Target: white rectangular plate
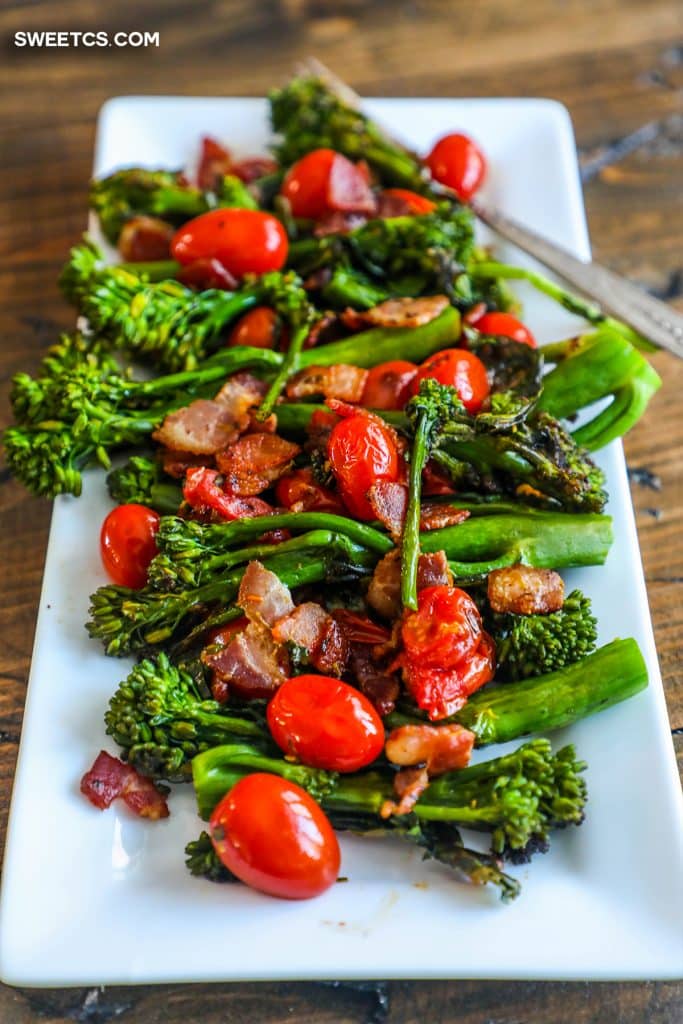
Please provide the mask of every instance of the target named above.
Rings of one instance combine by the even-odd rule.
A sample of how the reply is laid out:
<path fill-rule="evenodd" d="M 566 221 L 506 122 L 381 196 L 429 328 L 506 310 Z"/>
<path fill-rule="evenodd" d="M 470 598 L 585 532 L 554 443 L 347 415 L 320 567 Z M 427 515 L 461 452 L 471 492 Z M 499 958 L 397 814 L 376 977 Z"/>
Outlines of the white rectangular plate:
<path fill-rule="evenodd" d="M 33 985 L 366 977 L 587 979 L 668 978 L 683 974 L 682 827 L 679 785 L 654 645 L 622 450 L 617 442 L 599 456 L 607 474 L 617 538 L 605 567 L 567 572 L 567 584 L 584 588 L 594 600 L 603 642 L 629 634 L 637 638 L 649 665 L 651 687 L 637 698 L 553 736 L 555 747 L 572 740 L 588 763 L 589 806 L 585 824 L 554 836 L 550 853 L 517 872 L 524 888 L 514 905 L 502 906 L 495 893 L 458 886 L 444 869 L 397 842 L 343 838 L 343 872 L 349 879 L 312 902 L 281 902 L 240 886 L 217 886 L 191 877 L 183 865 L 183 847 L 200 829 L 190 788 L 172 794 L 170 819 L 159 823 L 143 823 L 117 807 L 100 814 L 78 794 L 79 779 L 105 742 L 102 718 L 109 696 L 128 670 L 128 663 L 106 658 L 84 630 L 89 594 L 105 580 L 98 558 L 98 530 L 109 505 L 101 472 L 89 473 L 82 499 L 61 498 L 55 503 L 5 858 L 0 927 L 0 974 L 7 983 Z M 479 140 L 491 161 L 486 196 L 505 211 L 586 258 L 589 250 L 570 119 L 562 106 L 543 100 L 395 100 L 368 100 L 368 111 L 422 151 L 447 130 L 462 129 Z M 265 151 L 268 135 L 266 104 L 260 99 L 131 98 L 109 100 L 100 114 L 95 173 L 133 164 L 178 167 L 192 159 L 202 133 L 212 133 L 243 155 Z M 569 335 L 577 323 L 558 308 L 525 292 L 526 322 L 544 342 Z"/>

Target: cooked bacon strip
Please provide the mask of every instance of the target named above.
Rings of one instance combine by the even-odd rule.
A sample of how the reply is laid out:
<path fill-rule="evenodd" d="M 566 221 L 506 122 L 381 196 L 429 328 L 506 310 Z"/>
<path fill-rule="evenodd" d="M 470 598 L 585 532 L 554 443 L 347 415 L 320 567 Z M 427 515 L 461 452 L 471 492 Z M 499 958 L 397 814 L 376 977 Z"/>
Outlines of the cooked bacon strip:
<path fill-rule="evenodd" d="M 456 507 L 453 505 L 427 502 L 421 505 L 420 514 L 420 530 L 427 531 L 457 525 L 469 518 L 470 512 Z"/>
<path fill-rule="evenodd" d="M 237 602 L 251 622 L 266 626 L 270 629 L 281 619 L 292 612 L 295 607 L 288 587 L 283 583 L 276 574 L 267 569 L 259 561 L 251 561 L 246 568 L 239 587 Z"/>
<path fill-rule="evenodd" d="M 313 233 L 315 237 L 324 237 L 331 234 L 346 234 L 355 229 L 362 226 L 366 223 L 368 218 L 363 213 L 353 212 L 333 211 L 326 214 L 317 220 L 314 227 Z"/>
<path fill-rule="evenodd" d="M 508 612 L 521 615 L 546 614 L 561 609 L 564 601 L 564 584 L 560 575 L 552 570 L 535 568 L 519 564 L 506 568 L 495 570 L 488 575 L 488 599 L 493 612 Z"/>
<path fill-rule="evenodd" d="M 272 174 L 278 170 L 278 163 L 270 157 L 264 156 L 247 157 L 232 164 L 230 172 L 245 183 L 248 184 L 266 175 Z"/>
<path fill-rule="evenodd" d="M 165 796 L 150 779 L 142 775 L 134 768 L 102 750 L 89 771 L 81 778 L 80 789 L 92 804 L 100 809 L 107 809 L 115 799 L 122 798 L 131 809 L 140 816 L 155 820 L 169 816 L 169 809 Z"/>
<path fill-rule="evenodd" d="M 390 631 L 385 627 L 374 622 L 368 617 L 354 612 L 345 608 L 338 608 L 333 611 L 333 617 L 342 627 L 349 641 L 354 644 L 373 645 L 386 643 L 390 638 Z"/>
<path fill-rule="evenodd" d="M 401 556 L 397 549 L 386 554 L 376 566 L 368 588 L 367 599 L 371 607 L 384 618 L 391 620 L 396 619 L 402 613 L 401 594 Z M 453 578 L 444 551 L 421 554 L 418 563 L 418 578 L 417 583 L 418 591 L 430 586 L 443 585 L 452 586 Z"/>
<path fill-rule="evenodd" d="M 251 419 L 250 414 L 260 403 L 268 389 L 268 384 L 264 381 L 260 380 L 247 371 L 243 371 L 235 374 L 228 379 L 216 395 L 214 400 L 222 405 L 229 413 L 240 434 L 249 427 Z"/>
<path fill-rule="evenodd" d="M 385 743 L 385 753 L 388 760 L 400 766 L 410 766 L 424 764 L 430 777 L 449 771 L 466 767 L 469 763 L 475 740 L 475 734 L 458 724 L 435 726 L 425 725 L 405 725 L 392 730 Z"/>
<path fill-rule="evenodd" d="M 250 496 L 259 494 L 288 471 L 294 458 L 300 451 L 299 446 L 282 438 L 275 434 L 246 434 L 227 449 L 217 452 L 216 460 L 219 470 L 223 473 L 226 490 L 235 495 Z"/>
<path fill-rule="evenodd" d="M 239 431 L 230 410 L 216 400 L 197 399 L 189 405 L 167 415 L 160 427 L 151 434 L 154 439 L 168 448 L 193 454 L 203 454 L 212 455 L 224 448 L 237 438 Z"/>
<path fill-rule="evenodd" d="M 163 471 L 168 475 L 181 480 L 189 470 L 199 467 L 213 466 L 214 460 L 212 456 L 206 455 L 199 455 L 166 448 L 162 448 L 160 453 Z"/>
<path fill-rule="evenodd" d="M 327 204 L 331 210 L 346 212 L 373 214 L 376 208 L 376 199 L 369 185 L 367 173 L 340 153 L 337 153 L 332 161 L 327 186 Z"/>
<path fill-rule="evenodd" d="M 413 215 L 415 211 L 413 205 L 400 195 L 396 195 L 391 191 L 381 191 L 377 197 L 377 207 L 376 216 L 383 219 L 397 217 Z"/>
<path fill-rule="evenodd" d="M 399 799 L 399 803 L 389 800 L 385 800 L 380 810 L 380 816 L 385 819 L 395 815 L 402 815 L 410 813 L 418 800 L 429 784 L 429 778 L 426 768 L 411 767 L 401 769 L 394 778 L 393 784 L 395 792 Z"/>
<path fill-rule="evenodd" d="M 367 498 L 376 517 L 387 529 L 392 538 L 397 541 L 401 538 L 408 502 L 408 488 L 401 483 L 389 481 L 379 481 L 371 486 L 367 494 Z"/>
<path fill-rule="evenodd" d="M 117 246 L 122 257 L 125 262 L 143 262 L 170 259 L 170 243 L 175 233 L 175 228 L 164 221 L 154 217 L 146 216 L 139 216 L 133 218 L 125 223 L 118 238 Z"/>
<path fill-rule="evenodd" d="M 419 298 L 396 298 L 387 300 L 368 310 L 360 311 L 348 309 L 341 314 L 341 320 L 350 330 L 359 330 L 365 327 L 410 328 L 422 326 L 437 318 L 449 305 L 448 298 L 444 294 Z"/>
<path fill-rule="evenodd" d="M 232 159 L 229 151 L 214 139 L 205 135 L 201 140 L 201 146 L 199 162 L 197 173 L 197 184 L 200 189 L 207 191 L 212 191 L 216 189 L 222 177 L 232 172 Z"/>
<path fill-rule="evenodd" d="M 394 674 L 389 673 L 376 665 L 372 656 L 372 649 L 370 645 L 352 643 L 349 661 L 349 671 L 361 691 L 373 704 L 382 717 L 393 711 L 400 692 L 400 683 L 398 677 Z"/>
<path fill-rule="evenodd" d="M 226 520 L 233 520 L 273 514 L 274 510 L 264 501 L 256 497 L 240 497 L 226 493 L 216 481 L 220 475 L 217 470 L 200 466 L 188 470 L 183 487 L 183 498 L 199 515 Z"/>
<path fill-rule="evenodd" d="M 349 651 L 349 645 L 342 629 L 332 616 L 319 605 L 313 602 L 305 602 L 295 608 L 292 612 L 276 622 L 272 631 L 274 640 L 279 643 L 292 643 L 306 650 L 314 667 L 324 674 L 340 676 L 345 667 Z"/>
<path fill-rule="evenodd" d="M 269 628 L 257 621 L 252 620 L 248 626 L 224 647 L 207 653 L 203 661 L 214 671 L 214 684 L 222 683 L 231 694 L 243 699 L 260 699 L 270 697 L 290 673 L 289 659 L 285 648 L 275 642 Z"/>
<path fill-rule="evenodd" d="M 353 403 L 360 402 L 368 374 L 367 370 L 348 364 L 336 364 L 329 366 L 311 366 L 297 374 L 289 381 L 286 391 L 288 398 L 298 400 L 320 395 L 327 399 L 332 398 Z"/>

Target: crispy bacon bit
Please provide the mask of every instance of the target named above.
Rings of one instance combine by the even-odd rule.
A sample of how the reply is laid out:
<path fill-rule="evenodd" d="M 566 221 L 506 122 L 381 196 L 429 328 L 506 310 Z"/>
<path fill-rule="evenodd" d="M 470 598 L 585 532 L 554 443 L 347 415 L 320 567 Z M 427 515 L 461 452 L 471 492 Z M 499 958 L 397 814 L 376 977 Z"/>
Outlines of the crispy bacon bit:
<path fill-rule="evenodd" d="M 346 234 L 355 229 L 364 225 L 368 219 L 363 213 L 353 212 L 332 211 L 326 214 L 317 220 L 313 231 L 314 237 L 324 237 L 331 234 Z"/>
<path fill-rule="evenodd" d="M 385 555 L 376 566 L 368 588 L 367 599 L 371 607 L 384 618 L 392 620 L 401 615 L 401 572 L 400 551 L 394 550 Z M 453 578 L 444 551 L 421 554 L 418 563 L 418 577 L 417 584 L 418 590 L 437 585 L 453 586 Z"/>
<path fill-rule="evenodd" d="M 266 626 L 270 629 L 281 619 L 291 613 L 295 607 L 288 587 L 283 583 L 276 574 L 267 569 L 259 561 L 250 561 L 241 580 L 237 599 L 237 603 L 250 621 Z"/>
<path fill-rule="evenodd" d="M 216 470 L 203 467 L 199 467 L 188 470 L 183 487 L 183 498 L 200 515 L 210 517 L 215 515 L 224 520 L 233 520 L 273 514 L 272 507 L 257 497 L 240 497 L 226 493 L 216 481 L 220 474 Z"/>
<path fill-rule="evenodd" d="M 260 380 L 248 372 L 244 371 L 235 374 L 228 379 L 216 395 L 214 400 L 226 409 L 240 433 L 249 427 L 251 419 L 251 413 L 260 403 L 268 389 L 268 384 L 264 381 Z"/>
<path fill-rule="evenodd" d="M 422 478 L 422 494 L 426 497 L 449 495 L 454 494 L 454 489 L 452 481 L 445 471 L 441 470 L 434 462 L 430 460 L 423 471 Z"/>
<path fill-rule="evenodd" d="M 298 400 L 319 395 L 352 403 L 360 402 L 368 374 L 367 370 L 348 364 L 336 364 L 329 366 L 312 366 L 295 375 L 288 383 L 286 393 L 289 398 Z"/>
<path fill-rule="evenodd" d="M 366 311 L 345 310 L 341 315 L 341 319 L 348 328 L 355 330 L 365 327 L 410 328 L 422 326 L 437 318 L 449 305 L 448 298 L 444 294 L 419 298 L 401 298 L 389 299 Z"/>
<path fill-rule="evenodd" d="M 160 452 L 163 471 L 168 475 L 177 479 L 183 479 L 188 470 L 199 467 L 213 466 L 214 462 L 213 456 L 191 454 L 193 453 L 178 451 L 166 448 L 162 448 Z"/>
<path fill-rule="evenodd" d="M 366 173 L 341 154 L 337 153 L 331 164 L 327 187 L 327 202 L 330 209 L 340 211 L 373 214 L 376 208 L 376 199 L 369 185 Z"/>
<path fill-rule="evenodd" d="M 221 682 L 228 688 L 229 692 L 243 699 L 255 699 L 268 698 L 291 673 L 287 651 L 275 642 L 268 627 L 257 621 L 251 621 L 245 630 L 237 635 L 227 646 L 206 654 L 205 663 L 214 670 L 214 679 Z"/>
<path fill-rule="evenodd" d="M 303 348 L 307 350 L 316 346 L 322 341 L 324 343 L 333 339 L 337 333 L 335 330 L 338 324 L 338 318 L 336 314 L 331 312 L 326 312 L 315 321 L 310 330 L 305 340 Z"/>
<path fill-rule="evenodd" d="M 411 767 L 401 769 L 396 775 L 393 782 L 394 790 L 399 799 L 399 803 L 389 800 L 385 800 L 380 810 L 380 816 L 385 819 L 395 815 L 402 815 L 410 813 L 418 800 L 429 784 L 429 778 L 426 768 Z"/>
<path fill-rule="evenodd" d="M 433 502 L 427 502 L 421 505 L 420 514 L 420 530 L 427 531 L 458 525 L 470 517 L 470 511 L 459 509 L 453 505 Z"/>
<path fill-rule="evenodd" d="M 216 458 L 217 466 L 224 476 L 226 490 L 234 495 L 250 496 L 259 494 L 288 471 L 294 458 L 300 451 L 299 446 L 282 438 L 275 434 L 258 433 L 245 435 L 228 448 L 217 453 Z"/>
<path fill-rule="evenodd" d="M 216 257 L 201 257 L 180 268 L 176 277 L 185 286 L 199 290 L 217 289 L 231 291 L 237 288 L 238 281 Z"/>
<path fill-rule="evenodd" d="M 379 481 L 371 486 L 367 494 L 367 498 L 376 517 L 387 529 L 392 538 L 396 541 L 401 538 L 408 502 L 408 488 L 398 482 L 386 481 Z"/>
<path fill-rule="evenodd" d="M 232 168 L 232 160 L 229 151 L 214 139 L 208 136 L 204 136 L 201 141 L 201 147 L 199 163 L 197 174 L 197 183 L 200 189 L 210 191 L 214 190 L 218 185 L 222 177 L 230 173 Z"/>
<path fill-rule="evenodd" d="M 249 184 L 259 178 L 276 172 L 278 168 L 277 162 L 271 158 L 266 156 L 256 156 L 242 159 L 234 163 L 231 168 L 231 173 L 247 184 Z"/>
<path fill-rule="evenodd" d="M 452 770 L 465 768 L 469 763 L 476 735 L 459 724 L 437 726 L 425 725 L 405 725 L 392 730 L 385 743 L 385 753 L 388 760 L 400 766 L 410 766 L 424 764 L 430 777 Z"/>
<path fill-rule="evenodd" d="M 163 220 L 148 216 L 139 216 L 131 219 L 124 224 L 118 239 L 118 249 L 125 262 L 143 262 L 169 259 L 170 254 L 170 243 L 175 233 L 175 229 Z"/>
<path fill-rule="evenodd" d="M 495 570 L 488 575 L 488 599 L 493 612 L 507 612 L 522 615 L 544 614 L 561 609 L 564 601 L 564 584 L 560 575 L 552 570 L 534 568 L 519 564 L 506 568 Z"/>
<path fill-rule="evenodd" d="M 413 215 L 415 211 L 410 202 L 401 196 L 394 194 L 392 190 L 380 192 L 377 198 L 377 209 L 376 216 L 383 219 L 397 217 Z"/>
<path fill-rule="evenodd" d="M 152 435 L 154 439 L 168 448 L 193 454 L 214 454 L 236 439 L 238 431 L 231 411 L 215 400 L 197 399 L 189 405 L 169 414 Z"/>
<path fill-rule="evenodd" d="M 381 716 L 389 714 L 394 708 L 400 692 L 400 684 L 397 676 L 387 672 L 376 665 L 373 659 L 371 645 L 353 642 L 349 660 L 349 671 L 361 691 L 373 704 Z"/>
<path fill-rule="evenodd" d="M 165 796 L 150 779 L 142 775 L 134 768 L 102 750 L 91 768 L 81 779 L 80 789 L 92 804 L 100 809 L 107 809 L 115 799 L 122 798 L 132 811 L 138 815 L 155 820 L 169 816 L 169 809 Z"/>
<path fill-rule="evenodd" d="M 487 305 L 483 302 L 479 302 L 469 308 L 463 317 L 463 323 L 472 326 L 476 325 L 477 321 L 481 319 L 487 312 Z"/>
<path fill-rule="evenodd" d="M 331 279 L 332 275 L 332 270 L 328 267 L 323 267 L 313 271 L 303 281 L 303 285 L 306 290 L 317 290 L 321 289 L 327 285 Z"/>
<path fill-rule="evenodd" d="M 306 650 L 314 667 L 323 673 L 340 676 L 344 669 L 349 654 L 349 645 L 342 629 L 332 616 L 319 605 L 313 602 L 305 602 L 277 622 L 273 628 L 273 637 L 277 643 L 292 643 Z"/>
<path fill-rule="evenodd" d="M 390 637 L 390 632 L 387 628 L 372 621 L 369 617 L 354 612 L 345 608 L 338 608 L 333 611 L 333 617 L 342 627 L 349 641 L 355 644 L 373 645 L 386 643 Z"/>
<path fill-rule="evenodd" d="M 330 435 L 339 418 L 335 413 L 319 409 L 316 409 L 313 414 L 307 427 L 307 432 L 309 440 L 308 447 L 326 450 Z"/>

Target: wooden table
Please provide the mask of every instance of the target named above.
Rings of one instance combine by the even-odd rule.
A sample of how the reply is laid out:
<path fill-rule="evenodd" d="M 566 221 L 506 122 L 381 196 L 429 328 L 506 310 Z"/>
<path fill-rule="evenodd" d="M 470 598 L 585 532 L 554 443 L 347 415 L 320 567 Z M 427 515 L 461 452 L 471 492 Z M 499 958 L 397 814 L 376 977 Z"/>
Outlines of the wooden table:
<path fill-rule="evenodd" d="M 7 393 L 12 373 L 36 368 L 43 350 L 74 318 L 57 293 L 56 276 L 68 248 L 83 231 L 96 110 L 108 96 L 124 93 L 259 94 L 288 75 L 296 59 L 313 52 L 368 95 L 479 96 L 551 96 L 567 104 L 573 118 L 581 154 L 590 229 L 596 256 L 672 303 L 683 304 L 682 234 L 683 56 L 680 0 L 483 0 L 469 4 L 439 0 L 339 0 L 274 0 L 246 3 L 241 0 L 123 0 L 107 6 L 68 0 L 58 5 L 36 1 L 1 5 L 0 35 L 5 43 L 0 70 L 0 294 L 5 298 L 0 314 L 1 427 L 8 421 Z M 6 1024 L 115 1020 L 131 1024 L 234 1021 L 357 1024 L 374 1021 L 533 1024 L 605 1022 L 673 1024 L 683 1018 L 683 988 L 674 984 L 403 983 L 181 986 L 51 991 L 0 989 L 0 1020 Z M 683 558 L 681 540 L 683 426 L 680 401 L 683 363 L 660 353 L 653 359 L 666 384 L 626 444 L 652 613 L 675 741 L 683 753 L 683 674 L 680 667 L 683 612 Z M 18 742 L 50 510 L 47 502 L 32 499 L 0 468 L 0 561 L 6 582 L 0 593 L 0 674 L 0 812 L 3 835 Z M 160 30 L 159 49 L 17 49 L 11 43 L 16 29 Z"/>

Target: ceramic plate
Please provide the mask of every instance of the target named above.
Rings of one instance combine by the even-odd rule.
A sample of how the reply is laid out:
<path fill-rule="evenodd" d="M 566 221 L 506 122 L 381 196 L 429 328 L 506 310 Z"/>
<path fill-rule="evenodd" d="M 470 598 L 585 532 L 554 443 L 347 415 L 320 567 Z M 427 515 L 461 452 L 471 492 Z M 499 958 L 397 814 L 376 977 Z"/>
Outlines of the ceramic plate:
<path fill-rule="evenodd" d="M 516 872 L 524 887 L 518 901 L 502 906 L 495 893 L 456 885 L 447 871 L 397 843 L 343 837 L 343 872 L 349 879 L 312 902 L 279 902 L 241 886 L 217 886 L 191 877 L 183 865 L 183 847 L 200 829 L 190 788 L 173 794 L 169 820 L 153 824 L 136 821 L 123 808 L 98 813 L 78 794 L 79 779 L 106 741 L 102 718 L 109 696 L 128 669 L 127 662 L 106 658 L 84 630 L 89 594 L 105 580 L 98 557 L 98 528 L 110 506 L 101 471 L 89 473 L 81 499 L 64 497 L 55 502 L 5 857 L 0 926 L 0 974 L 6 983 L 33 985 L 374 977 L 584 979 L 668 978 L 683 974 L 682 823 L 679 785 L 651 628 L 622 448 L 617 442 L 599 455 L 608 477 L 616 539 L 605 566 L 566 573 L 568 586 L 581 586 L 593 599 L 604 643 L 618 636 L 636 636 L 650 667 L 650 689 L 626 703 L 553 736 L 556 748 L 571 740 L 588 763 L 589 806 L 585 824 L 554 836 L 550 853 Z M 479 140 L 490 159 L 486 199 L 586 259 L 589 251 L 571 124 L 565 108 L 546 100 L 384 100 L 368 101 L 368 111 L 421 151 L 447 130 L 462 129 Z M 125 98 L 110 100 L 100 114 L 95 164 L 96 174 L 133 164 L 174 168 L 193 159 L 201 134 L 212 133 L 243 155 L 264 152 L 268 136 L 266 104 L 259 99 Z M 544 342 L 568 336 L 577 322 L 552 304 L 523 291 L 527 324 Z"/>

